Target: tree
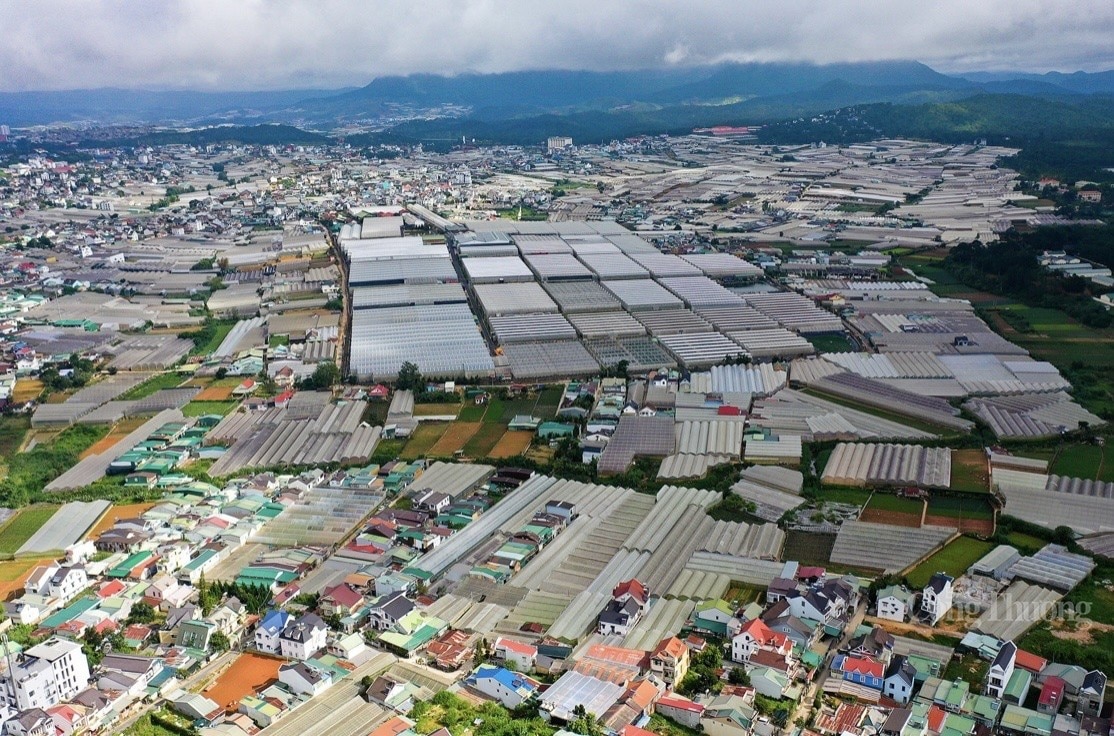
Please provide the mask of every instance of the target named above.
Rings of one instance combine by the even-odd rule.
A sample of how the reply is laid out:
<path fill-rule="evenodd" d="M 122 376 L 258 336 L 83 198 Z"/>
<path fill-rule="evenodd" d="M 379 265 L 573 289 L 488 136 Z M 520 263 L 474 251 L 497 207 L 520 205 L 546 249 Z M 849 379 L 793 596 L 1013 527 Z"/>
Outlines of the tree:
<path fill-rule="evenodd" d="M 733 685 L 744 686 L 750 686 L 750 680 L 749 676 L 743 667 L 735 667 L 730 670 L 728 677 L 728 682 Z"/>
<path fill-rule="evenodd" d="M 397 388 L 403 390 L 411 390 L 415 392 L 421 392 L 424 388 L 425 384 L 424 379 L 417 365 L 409 361 L 405 361 L 400 368 L 396 382 Z"/>
<path fill-rule="evenodd" d="M 567 729 L 572 732 L 586 736 L 603 736 L 604 732 L 604 728 L 599 722 L 595 714 L 588 712 L 582 704 L 579 704 L 574 707 L 572 720 L 568 722 Z"/>
<path fill-rule="evenodd" d="M 210 636 L 210 648 L 216 652 L 226 652 L 231 648 L 231 644 L 226 634 L 219 631 Z"/>
<path fill-rule="evenodd" d="M 317 365 L 313 373 L 308 377 L 303 379 L 299 382 L 299 386 L 304 389 L 313 390 L 326 390 L 340 382 L 340 370 L 335 363 L 328 361 L 323 361 Z"/>
<path fill-rule="evenodd" d="M 152 606 L 146 602 L 140 601 L 133 605 L 127 619 L 128 624 L 140 623 L 145 624 L 153 622 L 155 617 L 155 612 Z"/>
<path fill-rule="evenodd" d="M 219 592 L 209 585 L 202 571 L 197 587 L 198 591 L 198 604 L 202 611 L 203 615 L 209 615 L 216 607 L 219 602 Z"/>

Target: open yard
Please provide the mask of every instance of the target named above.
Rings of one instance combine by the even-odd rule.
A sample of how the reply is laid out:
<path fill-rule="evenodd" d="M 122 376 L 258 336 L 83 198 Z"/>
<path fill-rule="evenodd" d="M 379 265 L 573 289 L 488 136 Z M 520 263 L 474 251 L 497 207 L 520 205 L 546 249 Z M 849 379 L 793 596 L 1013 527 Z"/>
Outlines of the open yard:
<path fill-rule="evenodd" d="M 983 450 L 979 449 L 967 449 L 952 451 L 952 466 L 951 489 L 958 491 L 964 491 L 974 493 L 989 493 L 989 476 L 987 459 Z"/>
<path fill-rule="evenodd" d="M 0 555 L 12 555 L 54 515 L 58 508 L 57 506 L 32 506 L 23 508 L 0 529 Z"/>
<path fill-rule="evenodd" d="M 278 670 L 285 660 L 252 653 L 244 653 L 239 656 L 228 669 L 223 672 L 210 687 L 202 694 L 229 711 L 235 711 L 239 700 L 261 686 L 277 679 Z"/>
<path fill-rule="evenodd" d="M 102 533 L 113 526 L 120 519 L 134 518 L 156 505 L 156 502 L 143 502 L 126 505 L 113 505 L 86 534 L 86 539 L 94 539 Z"/>
<path fill-rule="evenodd" d="M 416 459 L 426 456 L 432 448 L 448 430 L 450 424 L 441 422 L 428 422 L 417 425 L 399 456 L 404 459 Z"/>
<path fill-rule="evenodd" d="M 528 431 L 507 431 L 498 441 L 486 456 L 493 458 L 504 458 L 513 457 L 525 453 L 533 437 L 533 433 Z"/>
<path fill-rule="evenodd" d="M 866 489 L 848 488 L 825 488 L 819 493 L 819 498 L 828 503 L 839 503 L 857 505 L 861 506 L 865 505 L 872 495 L 870 490 Z"/>
<path fill-rule="evenodd" d="M 448 428 L 436 443 L 430 449 L 428 454 L 435 456 L 450 456 L 459 450 L 463 450 L 465 446 L 483 425 L 479 422 L 463 422 L 457 421 L 448 425 Z"/>
<path fill-rule="evenodd" d="M 916 589 L 923 588 L 935 572 L 944 572 L 955 577 L 962 575 L 970 566 L 993 548 L 995 544 L 966 537 L 959 537 L 928 558 L 906 575 L 909 584 Z"/>

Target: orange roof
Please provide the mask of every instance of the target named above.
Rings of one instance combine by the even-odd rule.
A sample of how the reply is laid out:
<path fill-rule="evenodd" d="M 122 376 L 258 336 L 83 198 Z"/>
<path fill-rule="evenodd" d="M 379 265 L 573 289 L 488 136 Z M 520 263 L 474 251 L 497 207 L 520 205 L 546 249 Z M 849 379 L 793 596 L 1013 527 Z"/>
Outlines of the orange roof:
<path fill-rule="evenodd" d="M 653 656 L 667 655 L 675 659 L 681 659 L 686 651 L 686 647 L 683 641 L 675 637 L 671 636 L 664 639 L 659 643 L 653 652 Z"/>
<path fill-rule="evenodd" d="M 613 590 L 612 597 L 616 599 L 628 594 L 637 600 L 644 603 L 648 600 L 648 593 L 644 585 L 636 579 L 620 582 Z"/>
<path fill-rule="evenodd" d="M 500 637 L 496 642 L 496 648 L 501 647 L 509 651 L 520 655 L 529 656 L 535 656 L 537 653 L 537 648 L 533 645 L 508 638 Z"/>
<path fill-rule="evenodd" d="M 740 634 L 747 633 L 757 641 L 762 643 L 766 643 L 774 640 L 774 632 L 759 618 L 755 618 L 744 624 L 740 630 Z"/>
<path fill-rule="evenodd" d="M 947 712 L 938 706 L 934 705 L 928 710 L 928 724 L 929 730 L 937 732 L 941 731 L 944 723 L 947 717 Z"/>
<path fill-rule="evenodd" d="M 1034 673 L 1040 673 L 1048 664 L 1047 660 L 1027 651 L 1018 648 L 1015 657 L 1015 666 L 1016 666 Z"/>
<path fill-rule="evenodd" d="M 622 728 L 620 732 L 621 736 L 656 736 L 653 732 L 628 724 Z"/>
<path fill-rule="evenodd" d="M 598 644 L 594 644 L 589 646 L 585 652 L 584 657 L 627 666 L 642 667 L 646 658 L 646 651 Z"/>
<path fill-rule="evenodd" d="M 632 684 L 624 699 L 626 703 L 633 706 L 642 711 L 648 711 L 650 707 L 661 693 L 654 684 L 647 680 L 641 680 Z"/>
<path fill-rule="evenodd" d="M 368 736 L 397 736 L 411 728 L 412 722 L 401 716 L 395 716 L 371 732 Z"/>

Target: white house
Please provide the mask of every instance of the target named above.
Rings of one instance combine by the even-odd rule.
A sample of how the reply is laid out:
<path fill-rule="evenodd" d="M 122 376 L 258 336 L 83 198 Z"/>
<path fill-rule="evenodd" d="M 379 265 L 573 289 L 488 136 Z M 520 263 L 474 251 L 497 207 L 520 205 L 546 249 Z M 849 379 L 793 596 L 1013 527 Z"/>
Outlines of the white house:
<path fill-rule="evenodd" d="M 985 694 L 996 699 L 1001 699 L 1014 671 L 1017 652 L 1017 646 L 1011 641 L 1005 641 L 999 651 L 988 670 L 985 690 Z"/>
<path fill-rule="evenodd" d="M 506 708 L 513 709 L 530 699 L 537 692 L 538 684 L 529 677 L 500 667 L 481 666 L 464 682 L 470 687 L 481 693 L 499 701 Z"/>
<path fill-rule="evenodd" d="M 279 648 L 281 655 L 290 659 L 306 660 L 318 651 L 325 648 L 327 644 L 327 626 L 321 618 L 313 613 L 306 613 L 293 622 L 288 624 L 279 637 Z"/>
<path fill-rule="evenodd" d="M 519 672 L 528 672 L 534 668 L 537 655 L 537 649 L 534 645 L 503 637 L 499 637 L 495 642 L 493 648 L 494 657 L 512 666 Z"/>
<path fill-rule="evenodd" d="M 916 670 L 906 657 L 901 655 L 895 655 L 891 659 L 885 674 L 883 686 L 883 695 L 903 705 L 907 704 L 912 697 L 916 674 Z"/>
<path fill-rule="evenodd" d="M 370 604 L 369 613 L 369 623 L 375 629 L 381 631 L 388 630 L 415 608 L 414 603 L 402 592 L 394 592 L 379 597 Z"/>
<path fill-rule="evenodd" d="M 934 625 L 943 618 L 953 605 L 953 590 L 952 586 L 954 579 L 945 573 L 936 572 L 922 591 L 921 614 L 930 624 Z"/>
<path fill-rule="evenodd" d="M 23 660 L 13 663 L 12 670 L 8 677 L 0 678 L 0 686 L 10 707 L 16 710 L 25 710 L 31 708 L 47 708 L 73 697 L 88 684 L 90 672 L 87 660 L 78 643 L 56 637 L 25 650 Z"/>
<path fill-rule="evenodd" d="M 301 695 L 315 696 L 327 689 L 332 683 L 332 678 L 329 673 L 300 661 L 284 663 L 279 669 L 278 678 L 291 692 Z"/>
<path fill-rule="evenodd" d="M 280 637 L 291 619 L 290 613 L 279 610 L 275 610 L 267 613 L 260 622 L 255 631 L 254 642 L 255 648 L 263 652 L 276 653 L 280 651 Z"/>
<path fill-rule="evenodd" d="M 878 590 L 876 605 L 876 617 L 897 622 L 905 622 L 914 604 L 915 594 L 902 586 L 892 585 Z"/>

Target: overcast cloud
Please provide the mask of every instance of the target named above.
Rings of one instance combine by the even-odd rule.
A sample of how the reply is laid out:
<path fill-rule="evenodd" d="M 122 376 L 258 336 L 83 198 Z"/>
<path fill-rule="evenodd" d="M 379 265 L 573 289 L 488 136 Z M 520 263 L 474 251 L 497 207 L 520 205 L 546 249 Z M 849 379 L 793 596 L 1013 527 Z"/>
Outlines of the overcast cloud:
<path fill-rule="evenodd" d="M 425 72 L 446 74 L 552 68 L 619 69 L 696 64 L 727 60 L 820 62 L 916 59 L 942 71 L 1095 71 L 1114 68 L 1114 3 L 1109 0 L 927 0 L 883 2 L 870 0 L 454 0 L 0 0 L 0 88 L 6 91 L 111 87 L 162 89 L 238 90 L 363 85 L 376 76 Z"/>

